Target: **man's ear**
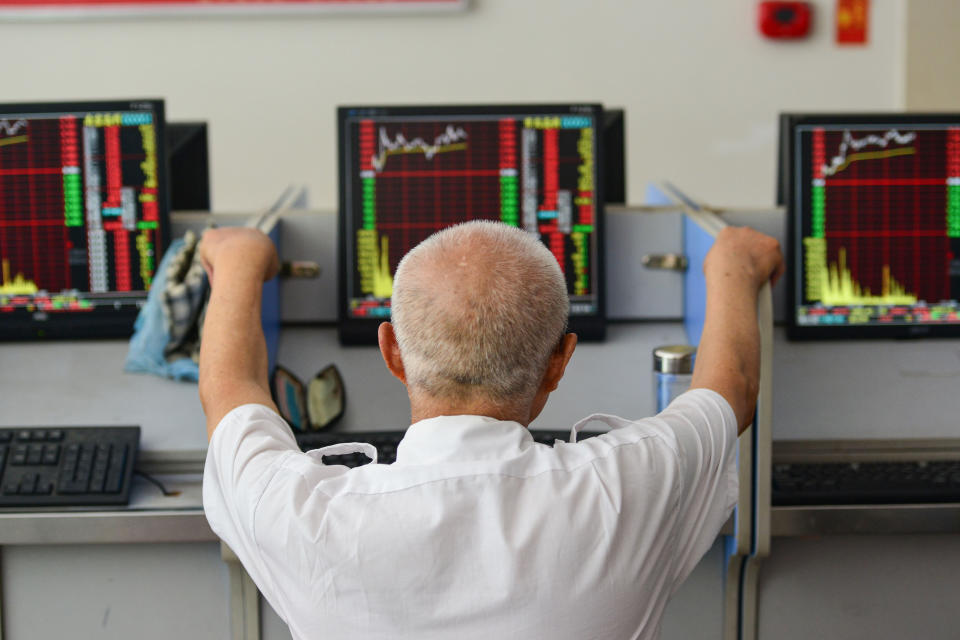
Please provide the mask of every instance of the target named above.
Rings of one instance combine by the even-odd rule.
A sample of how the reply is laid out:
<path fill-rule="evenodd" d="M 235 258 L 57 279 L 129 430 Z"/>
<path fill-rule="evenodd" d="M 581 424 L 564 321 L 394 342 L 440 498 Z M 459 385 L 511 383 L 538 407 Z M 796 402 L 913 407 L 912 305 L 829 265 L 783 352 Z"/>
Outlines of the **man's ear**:
<path fill-rule="evenodd" d="M 378 341 L 380 350 L 385 363 L 390 373 L 406 385 L 406 377 L 398 343 L 391 323 L 385 322 L 379 325 L 378 332 Z"/>
<path fill-rule="evenodd" d="M 557 348 L 551 356 L 542 383 L 541 389 L 549 393 L 555 390 L 563 376 L 567 365 L 571 359 L 577 343 L 577 335 L 572 333 L 566 333 Z"/>
<path fill-rule="evenodd" d="M 529 416 L 524 424 L 529 425 L 542 411 L 551 392 L 555 391 L 563 376 L 566 366 L 573 354 L 577 341 L 577 335 L 568 332 L 561 340 L 557 347 L 551 355 L 545 372 L 540 385 L 531 403 Z"/>

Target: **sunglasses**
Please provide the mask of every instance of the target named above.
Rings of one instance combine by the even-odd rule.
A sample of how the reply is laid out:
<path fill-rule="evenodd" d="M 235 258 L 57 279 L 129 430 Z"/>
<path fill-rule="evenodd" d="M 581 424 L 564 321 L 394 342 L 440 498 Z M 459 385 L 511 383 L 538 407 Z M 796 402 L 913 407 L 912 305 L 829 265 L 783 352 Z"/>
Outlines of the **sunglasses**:
<path fill-rule="evenodd" d="M 341 376 L 336 366 L 331 364 L 324 368 L 305 385 L 295 374 L 280 365 L 276 366 L 271 377 L 271 389 L 274 400 L 281 414 L 294 430 L 300 431 L 317 430 L 328 428 L 343 416 L 345 408 L 345 390 Z"/>

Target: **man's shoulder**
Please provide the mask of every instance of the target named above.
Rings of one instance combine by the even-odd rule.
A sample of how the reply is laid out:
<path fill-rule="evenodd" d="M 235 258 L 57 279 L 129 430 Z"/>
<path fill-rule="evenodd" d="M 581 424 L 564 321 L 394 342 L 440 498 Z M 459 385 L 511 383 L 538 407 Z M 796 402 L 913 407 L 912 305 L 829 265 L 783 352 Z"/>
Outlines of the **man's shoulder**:
<path fill-rule="evenodd" d="M 704 388 L 697 388 L 685 392 L 678 396 L 661 412 L 652 416 L 641 418 L 627 418 L 601 413 L 592 414 L 577 422 L 573 428 L 576 432 L 582 430 L 589 431 L 595 429 L 597 423 L 607 426 L 612 434 L 623 429 L 628 429 L 641 436 L 653 436 L 661 434 L 665 428 L 669 429 L 678 422 L 702 424 L 707 427 L 723 428 L 736 419 L 731 406 L 718 392 Z"/>
<path fill-rule="evenodd" d="M 234 456 L 255 441 L 261 446 L 274 441 L 276 447 L 286 449 L 299 449 L 292 432 L 284 419 L 272 409 L 264 405 L 251 403 L 240 405 L 230 410 L 221 420 L 214 431 L 209 443 L 208 464 L 218 456 Z"/>

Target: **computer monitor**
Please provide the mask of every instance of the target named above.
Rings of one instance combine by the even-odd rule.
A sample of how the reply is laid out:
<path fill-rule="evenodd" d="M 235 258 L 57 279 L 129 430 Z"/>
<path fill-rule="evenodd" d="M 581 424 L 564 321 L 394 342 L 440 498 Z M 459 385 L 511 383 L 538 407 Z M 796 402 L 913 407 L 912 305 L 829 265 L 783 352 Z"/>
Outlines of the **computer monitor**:
<path fill-rule="evenodd" d="M 106 337 L 130 336 L 137 311 L 143 305 L 160 257 L 167 246 L 169 230 L 163 100 L 145 100 L 0 105 L 0 308 L 0 339 Z"/>
<path fill-rule="evenodd" d="M 789 266 L 789 335 L 793 338 L 849 338 L 935 336 L 960 336 L 960 115 L 902 114 L 858 115 L 793 115 L 791 124 L 788 208 Z"/>
<path fill-rule="evenodd" d="M 582 339 L 601 339 L 605 333 L 603 255 L 602 106 L 595 104 L 513 105 L 367 107 L 342 107 L 338 110 L 340 211 L 339 220 L 340 278 L 339 309 L 339 335 L 344 344 L 376 344 L 376 326 L 389 319 L 393 272 L 406 252 L 435 231 L 459 222 L 477 219 L 498 220 L 536 234 L 557 258 L 567 282 L 570 298 L 570 326 Z"/>
<path fill-rule="evenodd" d="M 170 211 L 211 211 L 208 141 L 207 126 L 206 122 L 166 122 L 167 155 L 169 170 Z"/>
<path fill-rule="evenodd" d="M 609 204 L 628 204 L 627 190 L 626 137 L 625 110 L 621 108 L 611 109 L 605 107 L 603 121 L 603 139 L 604 159 L 603 164 L 604 186 L 603 190 L 605 202 Z"/>

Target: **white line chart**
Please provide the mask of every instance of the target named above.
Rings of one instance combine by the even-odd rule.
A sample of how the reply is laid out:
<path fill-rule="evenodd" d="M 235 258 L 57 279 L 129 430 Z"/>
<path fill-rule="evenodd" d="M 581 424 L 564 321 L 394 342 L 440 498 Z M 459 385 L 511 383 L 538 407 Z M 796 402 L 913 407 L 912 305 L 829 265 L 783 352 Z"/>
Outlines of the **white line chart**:
<path fill-rule="evenodd" d="M 384 167 L 389 156 L 404 153 L 423 153 L 427 160 L 431 160 L 436 154 L 446 151 L 465 148 L 465 145 L 456 144 L 468 139 L 468 134 L 463 128 L 447 125 L 446 129 L 440 134 L 436 136 L 432 144 L 427 142 L 421 137 L 408 141 L 402 133 L 397 133 L 394 139 L 390 137 L 385 127 L 379 128 L 378 153 L 371 158 L 371 163 L 376 171 L 383 171 Z"/>
<path fill-rule="evenodd" d="M 824 176 L 831 176 L 840 171 L 849 164 L 847 155 L 849 151 L 858 151 L 870 145 L 886 148 L 892 142 L 903 146 L 915 140 L 917 133 L 911 132 L 901 134 L 898 130 L 893 129 L 885 132 L 883 136 L 871 134 L 858 139 L 853 137 L 849 130 L 844 130 L 843 139 L 838 150 L 838 154 L 832 158 L 829 164 L 822 167 Z"/>
<path fill-rule="evenodd" d="M 25 119 L 20 119 L 12 121 L 5 119 L 0 119 L 0 133 L 10 136 L 16 135 L 21 129 L 25 129 L 28 123 Z"/>

